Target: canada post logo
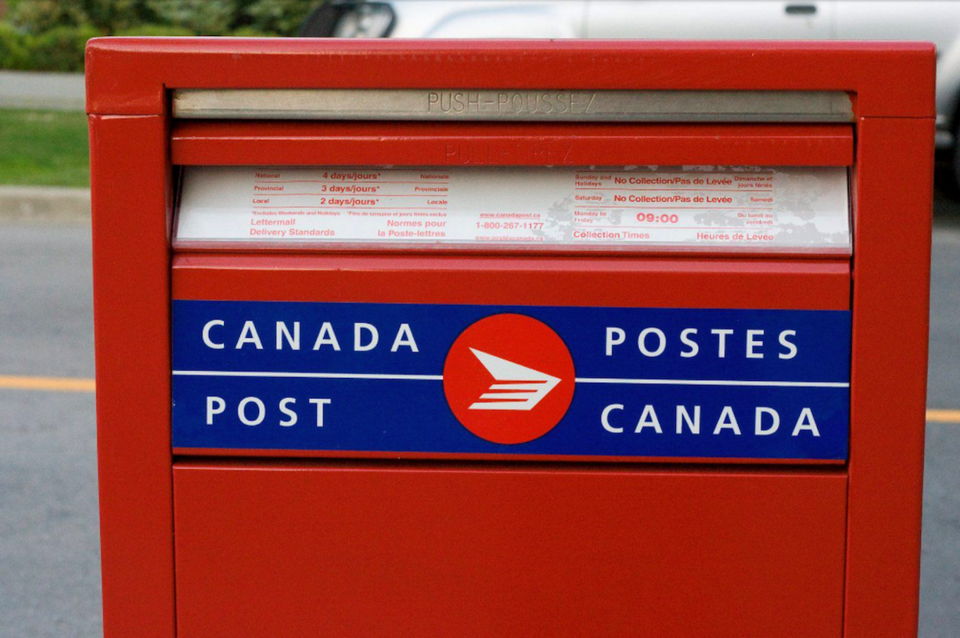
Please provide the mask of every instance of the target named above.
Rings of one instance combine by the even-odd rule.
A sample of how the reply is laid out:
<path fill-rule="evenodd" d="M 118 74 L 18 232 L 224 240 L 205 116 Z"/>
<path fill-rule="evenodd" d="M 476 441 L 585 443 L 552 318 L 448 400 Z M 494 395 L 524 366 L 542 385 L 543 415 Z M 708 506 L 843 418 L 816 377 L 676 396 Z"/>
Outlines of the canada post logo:
<path fill-rule="evenodd" d="M 522 455 L 541 458 L 776 459 L 844 460 L 848 451 L 851 320 L 849 310 L 729 309 L 174 300 L 173 307 L 172 447 L 184 454 L 220 449 L 287 450 L 384 455 Z"/>
<path fill-rule="evenodd" d="M 553 429 L 565 415 L 572 401 L 575 384 L 574 364 L 569 350 L 561 338 L 547 325 L 533 318 L 518 314 L 498 314 L 483 319 L 471 325 L 456 339 L 446 358 L 443 374 L 444 393 L 455 417 L 468 430 L 482 439 L 501 444 L 518 444 L 535 440 Z"/>

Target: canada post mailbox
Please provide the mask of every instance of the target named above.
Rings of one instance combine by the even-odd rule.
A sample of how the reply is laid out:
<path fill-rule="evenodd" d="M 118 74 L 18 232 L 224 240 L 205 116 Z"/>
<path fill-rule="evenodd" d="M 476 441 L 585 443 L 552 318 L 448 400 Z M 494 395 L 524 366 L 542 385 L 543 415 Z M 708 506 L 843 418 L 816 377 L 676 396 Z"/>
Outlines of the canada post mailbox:
<path fill-rule="evenodd" d="M 916 633 L 932 177 L 934 50 L 921 44 L 117 39 L 92 41 L 87 52 L 93 181 L 96 336 L 104 610 L 106 637 L 480 636 L 901 637 Z"/>

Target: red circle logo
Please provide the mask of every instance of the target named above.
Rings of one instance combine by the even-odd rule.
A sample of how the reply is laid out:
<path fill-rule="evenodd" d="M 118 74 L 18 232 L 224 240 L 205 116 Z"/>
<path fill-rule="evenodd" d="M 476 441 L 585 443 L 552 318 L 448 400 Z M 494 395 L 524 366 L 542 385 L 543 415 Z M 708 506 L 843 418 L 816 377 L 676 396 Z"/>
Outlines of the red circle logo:
<path fill-rule="evenodd" d="M 461 424 L 474 434 L 488 441 L 504 444 L 524 443 L 539 438 L 555 427 L 567 411 L 573 396 L 575 381 L 573 360 L 565 343 L 549 326 L 533 318 L 516 314 L 499 314 L 482 319 L 469 327 L 456 339 L 446 358 L 443 375 L 444 392 L 451 410 Z"/>

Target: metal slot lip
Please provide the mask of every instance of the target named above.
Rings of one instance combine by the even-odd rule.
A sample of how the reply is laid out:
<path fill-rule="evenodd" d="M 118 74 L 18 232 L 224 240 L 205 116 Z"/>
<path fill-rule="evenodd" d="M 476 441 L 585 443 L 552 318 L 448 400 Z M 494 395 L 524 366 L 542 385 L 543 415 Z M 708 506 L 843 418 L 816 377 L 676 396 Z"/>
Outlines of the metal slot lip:
<path fill-rule="evenodd" d="M 178 89 L 173 91 L 173 116 L 182 119 L 348 120 L 453 121 L 646 122 L 757 122 L 846 123 L 855 120 L 850 95 L 841 91 L 706 91 L 684 90 L 551 90 L 387 89 Z"/>

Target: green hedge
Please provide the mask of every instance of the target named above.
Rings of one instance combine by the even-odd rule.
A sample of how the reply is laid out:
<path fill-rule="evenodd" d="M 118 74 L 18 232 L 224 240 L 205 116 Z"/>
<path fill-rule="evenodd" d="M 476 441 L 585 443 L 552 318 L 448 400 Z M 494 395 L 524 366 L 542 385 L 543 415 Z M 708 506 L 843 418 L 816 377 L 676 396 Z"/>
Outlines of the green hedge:
<path fill-rule="evenodd" d="M 169 37 L 192 36 L 197 34 L 192 31 L 183 27 L 166 25 L 148 24 L 144 24 L 120 30 L 112 35 L 138 37 Z"/>
<path fill-rule="evenodd" d="M 36 35 L 25 33 L 6 23 L 0 23 L 0 68 L 16 70 L 35 70 L 73 72 L 83 70 L 83 59 L 86 42 L 91 38 L 101 35 L 93 26 L 58 26 Z"/>
<path fill-rule="evenodd" d="M 88 40 L 100 34 L 94 27 L 85 25 L 77 27 L 56 27 L 28 39 L 29 46 L 28 51 L 35 68 L 51 71 L 75 71 L 82 70 L 85 44 Z"/>
<path fill-rule="evenodd" d="M 30 68 L 31 63 L 30 48 L 26 41 L 26 37 L 15 27 L 7 23 L 0 22 L 0 68 L 19 70 Z"/>
<path fill-rule="evenodd" d="M 145 36 L 227 35 L 245 37 L 294 35 L 305 17 L 325 0 L 147 0 L 8 0 L 8 13 L 0 24 L 0 69 L 82 72 L 84 47 L 89 38 L 106 35 Z"/>

